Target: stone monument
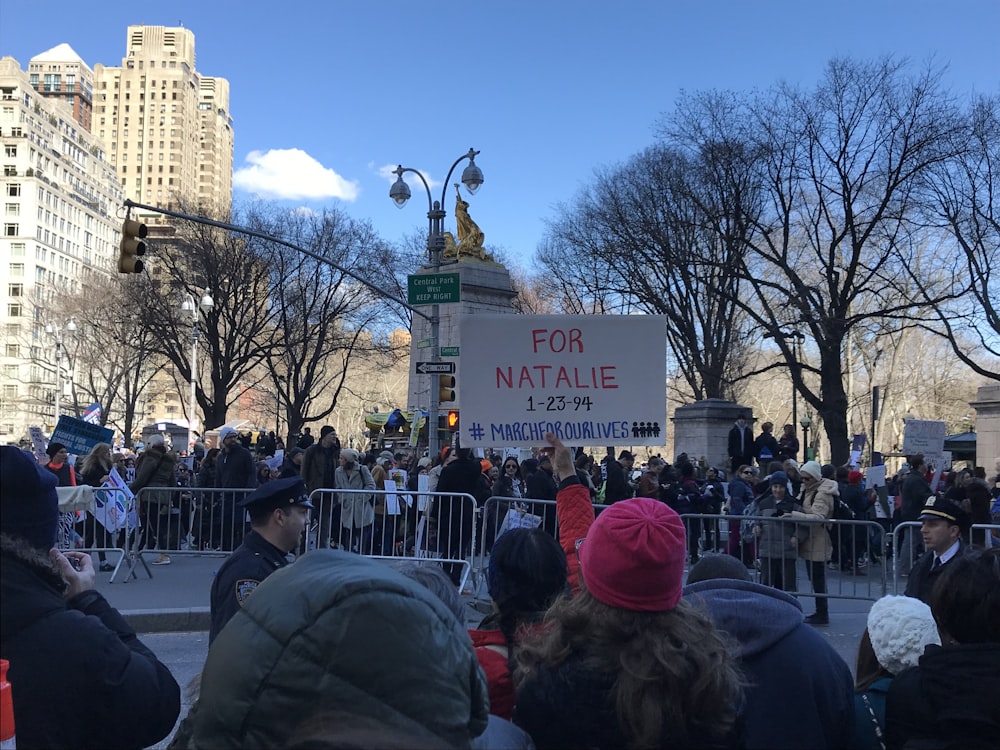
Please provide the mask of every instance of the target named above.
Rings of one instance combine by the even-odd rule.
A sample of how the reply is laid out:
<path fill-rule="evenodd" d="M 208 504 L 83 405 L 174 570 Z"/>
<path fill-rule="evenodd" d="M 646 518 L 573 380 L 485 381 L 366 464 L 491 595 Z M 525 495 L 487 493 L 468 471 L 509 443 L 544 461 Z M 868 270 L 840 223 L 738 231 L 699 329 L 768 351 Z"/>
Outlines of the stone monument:
<path fill-rule="evenodd" d="M 991 478 L 1000 472 L 1000 385 L 986 385 L 978 388 L 976 401 L 969 403 L 976 410 L 976 464 L 984 467 Z"/>
<path fill-rule="evenodd" d="M 704 456 L 708 465 L 724 470 L 728 481 L 730 473 L 728 450 L 728 434 L 740 414 L 752 414 L 752 409 L 724 399 L 711 398 L 676 408 L 672 419 L 674 426 L 674 449 L 676 453 L 685 452 L 693 462 Z M 752 416 L 748 423 L 752 425 L 754 421 Z"/>

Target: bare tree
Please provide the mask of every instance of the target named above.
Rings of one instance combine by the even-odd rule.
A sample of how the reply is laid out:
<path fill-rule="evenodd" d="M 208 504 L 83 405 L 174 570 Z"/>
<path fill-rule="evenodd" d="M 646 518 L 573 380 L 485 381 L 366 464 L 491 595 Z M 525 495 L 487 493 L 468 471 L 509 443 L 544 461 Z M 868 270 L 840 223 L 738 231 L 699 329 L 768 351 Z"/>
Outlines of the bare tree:
<path fill-rule="evenodd" d="M 973 103 L 965 127 L 956 131 L 950 147 L 957 155 L 939 164 L 926 176 L 927 212 L 932 225 L 941 227 L 957 246 L 961 264 L 954 278 L 956 298 L 932 306 L 939 325 L 927 327 L 931 331 L 945 336 L 959 359 L 979 374 L 992 379 L 1000 379 L 1000 202 L 1000 97 L 982 97 Z M 914 278 L 923 291 L 922 279 Z M 933 302 L 932 294 L 925 294 L 929 302 Z"/>
<path fill-rule="evenodd" d="M 398 311 L 403 308 L 336 268 L 281 246 L 272 255 L 274 325 L 280 333 L 280 345 L 269 348 L 264 356 L 268 378 L 284 408 L 290 435 L 298 434 L 304 424 L 321 420 L 333 413 L 348 374 L 352 357 L 375 350 L 388 357 L 400 354 L 390 345 L 390 331 L 403 317 Z M 326 211 L 317 216 L 285 215 L 270 232 L 317 253 L 340 268 L 347 268 L 394 296 L 391 268 L 398 266 L 389 247 L 379 239 L 369 224 L 353 220 L 338 211 Z"/>
<path fill-rule="evenodd" d="M 727 396 L 732 383 L 741 377 L 740 358 L 735 355 L 747 333 L 734 300 L 739 294 L 738 257 L 745 243 L 744 230 L 752 224 L 746 215 L 755 213 L 753 192 L 716 194 L 705 164 L 718 165 L 722 159 L 716 154 L 692 158 L 673 148 L 658 146 L 647 149 L 619 168 L 599 170 L 594 185 L 584 190 L 571 206 L 561 208 L 558 218 L 550 224 L 547 241 L 538 255 L 561 298 L 577 308 L 574 312 L 610 312 L 608 305 L 617 302 L 620 310 L 638 310 L 666 317 L 668 347 L 697 399 Z"/>
<path fill-rule="evenodd" d="M 798 91 L 787 84 L 748 100 L 738 117 L 752 123 L 757 141 L 748 152 L 769 202 L 748 236 L 740 267 L 749 291 L 739 298 L 739 307 L 764 331 L 773 335 L 790 369 L 795 386 L 825 426 L 833 462 L 846 463 L 850 447 L 847 423 L 848 400 L 845 385 L 845 345 L 851 332 L 862 328 L 877 335 L 880 320 L 916 321 L 926 300 L 944 301 L 953 294 L 942 274 L 925 273 L 946 263 L 931 241 L 914 226 L 919 179 L 929 170 L 951 156 L 943 147 L 958 127 L 954 106 L 940 86 L 940 74 L 929 70 L 910 78 L 904 64 L 885 59 L 874 63 L 834 60 L 813 92 Z M 670 140 L 691 144 L 711 133 L 713 141 L 726 141 L 734 128 L 732 109 L 720 110 L 709 96 L 687 99 L 664 130 Z M 810 334 L 801 360 L 791 340 L 777 335 L 789 325 Z M 914 274 L 924 279 L 924 296 L 919 295 L 910 280 Z"/>

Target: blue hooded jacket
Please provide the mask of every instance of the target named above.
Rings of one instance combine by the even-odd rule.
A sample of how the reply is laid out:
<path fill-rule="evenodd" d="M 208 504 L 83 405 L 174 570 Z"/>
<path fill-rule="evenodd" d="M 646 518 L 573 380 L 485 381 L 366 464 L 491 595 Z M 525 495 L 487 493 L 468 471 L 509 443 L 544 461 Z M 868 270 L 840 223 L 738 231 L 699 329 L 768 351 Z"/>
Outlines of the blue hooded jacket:
<path fill-rule="evenodd" d="M 804 623 L 802 609 L 797 599 L 781 591 L 751 582 L 732 579 L 710 579 L 686 586 L 682 597 L 691 604 L 703 607 L 719 629 L 726 632 L 736 643 L 737 654 L 750 685 L 746 688 L 743 717 L 746 749 L 803 750 L 811 748 L 843 748 L 851 745 L 854 726 L 854 698 L 853 681 L 849 667 L 819 633 Z"/>

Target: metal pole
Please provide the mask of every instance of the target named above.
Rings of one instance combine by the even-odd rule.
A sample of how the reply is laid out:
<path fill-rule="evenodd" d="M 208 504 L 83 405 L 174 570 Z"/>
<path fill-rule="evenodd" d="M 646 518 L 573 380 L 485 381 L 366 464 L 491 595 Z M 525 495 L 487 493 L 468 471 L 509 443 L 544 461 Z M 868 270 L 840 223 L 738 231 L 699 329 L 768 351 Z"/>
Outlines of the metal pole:
<path fill-rule="evenodd" d="M 443 219 L 445 214 L 440 203 L 435 202 L 429 214 L 429 227 L 428 248 L 431 267 L 435 274 L 440 271 L 441 247 L 443 240 Z M 440 375 L 430 374 L 428 429 L 428 452 L 432 458 L 440 453 L 440 437 L 438 429 L 440 403 L 439 399 L 440 395 L 436 380 Z M 436 362 L 440 353 L 440 309 L 438 304 L 431 305 L 430 316 L 432 359 Z"/>
<path fill-rule="evenodd" d="M 61 335 L 57 332 L 56 337 L 56 387 L 54 397 L 54 425 L 57 425 L 60 417 L 61 407 L 62 377 L 62 370 L 61 366 L 62 356 L 62 344 Z"/>
<path fill-rule="evenodd" d="M 193 426 L 195 414 L 196 402 L 197 358 L 197 346 L 199 334 L 199 330 L 197 314 L 197 305 L 193 304 L 192 316 L 193 320 L 192 345 L 191 372 L 189 410 L 188 447 L 189 454 L 193 451 L 194 437 L 194 431 Z"/>

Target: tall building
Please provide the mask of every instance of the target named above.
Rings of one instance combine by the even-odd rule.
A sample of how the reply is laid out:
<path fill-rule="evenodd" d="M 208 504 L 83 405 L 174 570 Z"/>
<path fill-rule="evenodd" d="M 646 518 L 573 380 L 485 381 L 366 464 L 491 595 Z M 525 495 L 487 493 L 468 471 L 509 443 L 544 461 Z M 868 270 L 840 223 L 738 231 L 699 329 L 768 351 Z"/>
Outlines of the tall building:
<path fill-rule="evenodd" d="M 91 130 L 94 72 L 68 44 L 63 43 L 32 58 L 29 62 L 28 69 L 30 85 L 40 94 L 49 99 L 61 99 L 72 106 L 74 119 L 87 131 Z"/>
<path fill-rule="evenodd" d="M 137 25 L 127 27 L 126 54 L 120 67 L 95 66 L 94 131 L 107 145 L 111 161 L 117 171 L 127 197 L 139 203 L 175 210 L 184 209 L 227 219 L 231 210 L 234 133 L 229 107 L 229 85 L 226 79 L 203 76 L 195 69 L 195 36 L 188 28 Z"/>
<path fill-rule="evenodd" d="M 104 151 L 104 144 L 80 124 L 76 102 L 38 90 L 14 58 L 0 58 L 0 141 L 3 151 L 0 191 L 3 199 L 3 230 L 0 239 L 0 294 L 4 296 L 0 314 L 4 335 L 0 359 L 0 443 L 16 442 L 26 436 L 29 427 L 53 423 L 58 389 L 68 382 L 71 350 L 56 348 L 56 339 L 45 331 L 49 324 L 55 329 L 68 327 L 68 321 L 57 318 L 61 293 L 75 290 L 88 272 L 111 273 L 117 254 L 120 226 L 118 214 L 123 198 L 120 182 Z"/>

